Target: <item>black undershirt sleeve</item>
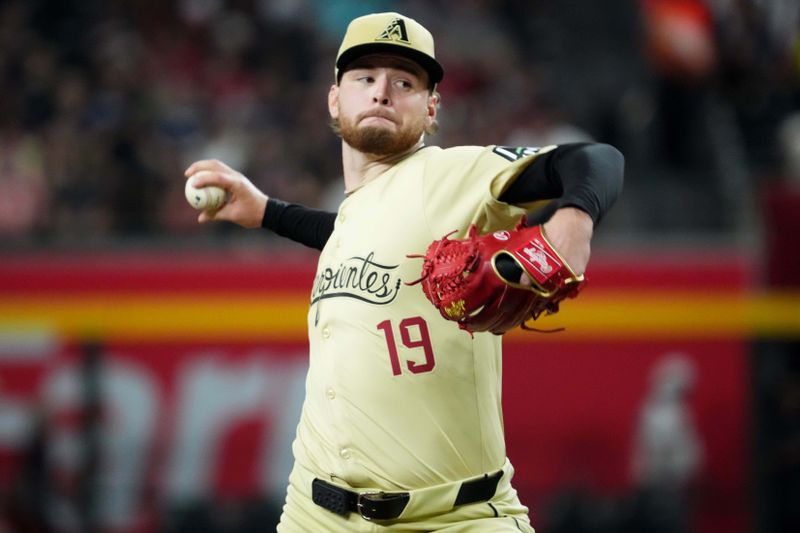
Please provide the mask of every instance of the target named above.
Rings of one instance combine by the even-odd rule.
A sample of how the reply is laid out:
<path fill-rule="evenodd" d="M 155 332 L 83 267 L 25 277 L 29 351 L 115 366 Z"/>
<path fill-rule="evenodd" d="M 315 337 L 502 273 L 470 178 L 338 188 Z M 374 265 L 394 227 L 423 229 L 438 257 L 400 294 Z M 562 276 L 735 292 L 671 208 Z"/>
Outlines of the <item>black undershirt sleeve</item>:
<path fill-rule="evenodd" d="M 262 223 L 262 227 L 269 229 L 282 236 L 309 247 L 322 250 L 333 231 L 336 213 L 310 208 L 295 204 L 291 204 L 269 197 Z"/>
<path fill-rule="evenodd" d="M 529 215 L 529 225 L 541 223 L 547 220 L 558 208 L 571 206 L 579 208 L 590 215 L 596 226 L 618 197 L 622 189 L 624 170 L 624 157 L 617 149 L 607 144 L 593 143 L 574 143 L 561 145 L 551 151 L 537 157 L 500 196 L 501 201 L 511 204 L 521 204 L 544 199 L 554 199 L 546 207 Z"/>

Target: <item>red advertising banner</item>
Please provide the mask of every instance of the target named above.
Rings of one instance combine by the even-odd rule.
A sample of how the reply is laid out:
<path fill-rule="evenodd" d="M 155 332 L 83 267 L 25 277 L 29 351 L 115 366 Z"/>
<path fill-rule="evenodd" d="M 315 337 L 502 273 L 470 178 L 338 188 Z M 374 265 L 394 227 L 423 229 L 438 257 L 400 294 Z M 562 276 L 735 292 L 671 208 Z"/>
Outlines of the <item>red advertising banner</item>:
<path fill-rule="evenodd" d="M 90 474 L 97 483 L 96 519 L 105 531 L 136 532 L 158 531 L 164 505 L 202 499 L 224 501 L 259 496 L 282 500 L 291 460 L 290 447 L 302 402 L 307 361 L 305 319 L 314 258 L 274 265 L 261 256 L 240 257 L 107 255 L 85 258 L 15 257 L 0 265 L 0 492 L 10 494 L 42 441 L 46 443 L 45 469 L 52 473 L 54 524 L 73 524 L 75 490 Z M 566 332 L 552 335 L 512 332 L 504 343 L 504 412 L 508 454 L 516 469 L 515 484 L 541 533 L 546 533 L 565 501 L 576 494 L 588 495 L 583 504 L 622 511 L 641 489 L 665 479 L 687 489 L 686 513 L 699 532 L 746 532 L 752 507 L 747 497 L 749 396 L 747 342 L 753 332 L 799 332 L 796 295 L 753 293 L 749 264 L 737 257 L 666 260 L 650 256 L 594 262 L 588 290 L 552 319 L 551 326 L 566 326 Z M 86 462 L 87 441 L 96 461 Z"/>

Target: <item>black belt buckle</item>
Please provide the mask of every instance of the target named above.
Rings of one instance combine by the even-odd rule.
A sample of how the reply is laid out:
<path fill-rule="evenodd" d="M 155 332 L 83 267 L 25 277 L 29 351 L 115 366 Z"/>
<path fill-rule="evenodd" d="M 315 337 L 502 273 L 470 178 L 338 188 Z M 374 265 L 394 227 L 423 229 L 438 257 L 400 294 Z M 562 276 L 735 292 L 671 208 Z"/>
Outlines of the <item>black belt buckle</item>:
<path fill-rule="evenodd" d="M 384 492 L 366 492 L 358 494 L 356 507 L 359 514 L 364 520 L 372 521 L 376 515 L 377 510 L 376 507 L 376 503 L 384 496 Z M 372 498 L 373 496 L 377 496 L 377 500 Z"/>
<path fill-rule="evenodd" d="M 368 521 L 381 520 L 391 520 L 396 519 L 402 514 L 410 499 L 410 495 L 406 492 L 387 493 L 378 491 L 379 492 L 367 492 L 358 494 L 356 507 L 359 515 L 364 519 Z"/>
<path fill-rule="evenodd" d="M 392 520 L 400 516 L 410 500 L 410 495 L 404 492 L 392 493 L 387 493 L 379 491 L 358 493 L 344 488 L 336 486 L 317 478 L 312 481 L 312 502 L 332 512 L 346 517 L 350 512 L 356 512 L 365 520 L 369 521 L 380 520 Z"/>

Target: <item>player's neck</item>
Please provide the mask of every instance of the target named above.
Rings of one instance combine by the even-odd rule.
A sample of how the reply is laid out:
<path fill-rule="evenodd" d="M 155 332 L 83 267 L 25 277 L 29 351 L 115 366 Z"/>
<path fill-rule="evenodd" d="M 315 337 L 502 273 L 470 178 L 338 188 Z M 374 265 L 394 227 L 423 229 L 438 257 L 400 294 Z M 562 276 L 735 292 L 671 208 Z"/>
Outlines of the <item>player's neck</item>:
<path fill-rule="evenodd" d="M 400 161 L 416 151 L 424 144 L 422 139 L 406 151 L 397 154 L 385 155 L 378 155 L 361 152 L 353 148 L 345 142 L 342 143 L 342 152 L 343 170 L 346 194 L 350 194 L 368 182 L 376 178 Z"/>

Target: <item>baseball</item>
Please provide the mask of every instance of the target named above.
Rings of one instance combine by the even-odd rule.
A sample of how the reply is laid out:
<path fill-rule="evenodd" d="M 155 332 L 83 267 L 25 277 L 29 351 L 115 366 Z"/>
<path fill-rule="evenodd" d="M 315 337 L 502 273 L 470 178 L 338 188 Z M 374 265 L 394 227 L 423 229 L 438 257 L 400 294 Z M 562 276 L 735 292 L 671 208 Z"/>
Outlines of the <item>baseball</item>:
<path fill-rule="evenodd" d="M 216 186 L 207 186 L 199 188 L 194 187 L 190 178 L 186 183 L 185 188 L 185 197 L 191 206 L 198 210 L 217 210 L 225 203 L 226 195 L 225 190 Z"/>

